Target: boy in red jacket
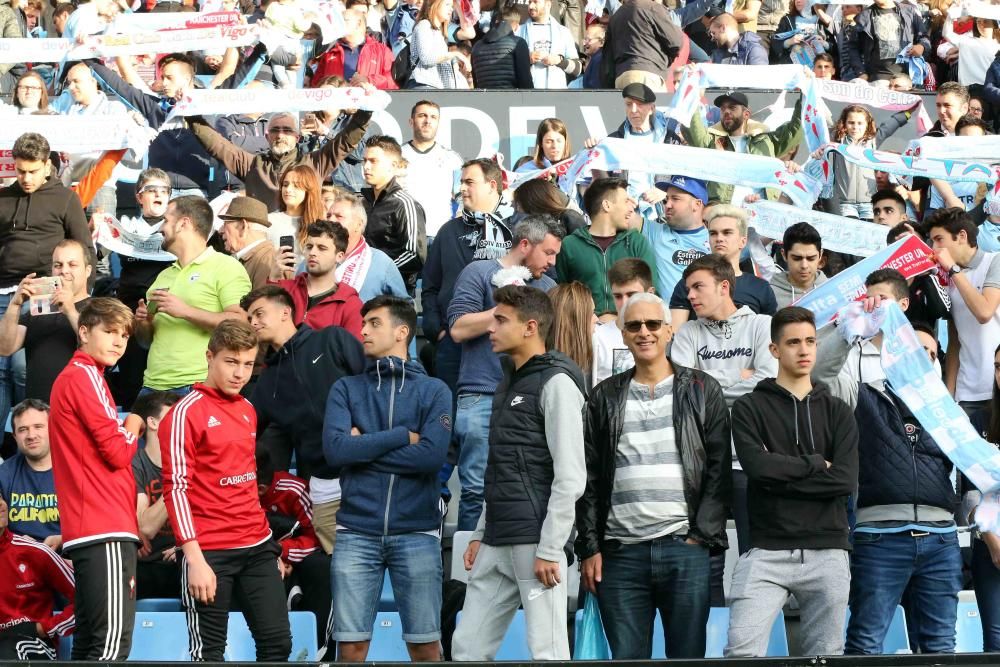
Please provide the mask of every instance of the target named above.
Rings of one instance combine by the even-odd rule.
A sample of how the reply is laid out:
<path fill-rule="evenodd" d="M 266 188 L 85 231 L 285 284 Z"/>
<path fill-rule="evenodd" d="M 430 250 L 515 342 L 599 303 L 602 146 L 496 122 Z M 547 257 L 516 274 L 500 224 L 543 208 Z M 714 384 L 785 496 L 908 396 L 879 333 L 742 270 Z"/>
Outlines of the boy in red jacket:
<path fill-rule="evenodd" d="M 26 660 L 37 658 L 55 659 L 56 655 L 51 642 L 57 635 L 63 636 L 72 632 L 74 625 L 73 601 L 74 595 L 74 580 L 72 570 L 58 555 L 47 546 L 28 537 L 13 534 L 8 529 L 8 507 L 4 499 L 0 496 L 0 660 Z M 69 603 L 57 615 L 52 614 L 57 593 L 66 598 Z"/>
<path fill-rule="evenodd" d="M 134 483 L 131 466 L 143 420 L 132 414 L 122 424 L 103 374 L 105 369 L 115 365 L 123 354 L 134 325 L 133 313 L 117 299 L 92 298 L 82 310 L 77 321 L 80 347 L 52 385 L 49 428 L 53 469 L 66 556 L 72 561 L 78 577 L 76 596 L 77 625 L 72 654 L 73 660 L 124 660 L 130 652 L 135 610 L 135 583 L 138 537 Z"/>
<path fill-rule="evenodd" d="M 195 384 L 191 393 L 171 408 L 160 424 L 163 496 L 176 540 L 183 552 L 182 593 L 187 615 L 191 659 L 221 663 L 226 644 L 229 609 L 234 593 L 240 601 L 256 645 L 257 662 L 287 661 L 292 646 L 284 589 L 278 567 L 281 549 L 274 541 L 258 497 L 255 454 L 257 418 L 253 406 L 239 394 L 251 376 L 258 347 L 257 335 L 245 320 L 226 320 L 217 326 L 210 339 L 207 352 L 208 368 L 206 382 Z"/>

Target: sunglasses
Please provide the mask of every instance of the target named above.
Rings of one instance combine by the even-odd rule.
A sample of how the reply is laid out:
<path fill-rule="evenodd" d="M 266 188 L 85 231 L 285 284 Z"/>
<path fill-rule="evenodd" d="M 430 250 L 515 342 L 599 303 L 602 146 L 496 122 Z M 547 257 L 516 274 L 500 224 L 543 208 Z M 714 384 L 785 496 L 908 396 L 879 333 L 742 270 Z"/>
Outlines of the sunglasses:
<path fill-rule="evenodd" d="M 660 330 L 664 323 L 664 320 L 638 320 L 634 321 L 628 321 L 624 323 L 624 330 L 630 333 L 639 333 L 644 325 L 649 332 L 655 332 Z"/>

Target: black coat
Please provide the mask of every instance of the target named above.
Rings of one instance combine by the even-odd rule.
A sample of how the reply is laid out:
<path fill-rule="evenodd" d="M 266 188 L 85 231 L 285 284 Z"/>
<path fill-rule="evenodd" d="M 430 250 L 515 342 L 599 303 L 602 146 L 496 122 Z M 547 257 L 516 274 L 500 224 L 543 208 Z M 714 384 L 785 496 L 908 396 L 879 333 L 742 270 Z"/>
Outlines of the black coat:
<path fill-rule="evenodd" d="M 533 83 L 531 75 L 530 53 L 526 41 L 515 35 L 507 22 L 502 22 L 495 28 L 486 33 L 473 47 L 471 55 L 474 83 L 476 88 L 491 89 L 533 89 Z"/>

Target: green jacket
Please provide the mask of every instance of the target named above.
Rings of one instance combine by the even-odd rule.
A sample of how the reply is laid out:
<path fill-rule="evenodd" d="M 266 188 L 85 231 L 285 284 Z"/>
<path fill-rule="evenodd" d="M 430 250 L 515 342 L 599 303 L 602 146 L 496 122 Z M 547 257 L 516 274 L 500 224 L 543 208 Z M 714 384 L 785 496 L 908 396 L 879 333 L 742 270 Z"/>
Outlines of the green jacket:
<path fill-rule="evenodd" d="M 747 153 L 753 155 L 781 157 L 801 142 L 803 138 L 801 119 L 801 110 L 802 100 L 800 96 L 789 121 L 770 132 L 765 124 L 752 120 L 748 121 L 747 132 Z M 720 122 L 706 129 L 700 111 L 696 111 L 689 125 L 682 130 L 683 136 L 690 146 L 730 151 L 735 150 L 731 139 Z M 708 182 L 709 199 L 711 203 L 731 203 L 734 184 Z M 781 194 L 779 190 L 767 188 L 767 199 L 776 200 Z"/>
<path fill-rule="evenodd" d="M 616 261 L 626 258 L 638 258 L 643 260 L 651 267 L 655 285 L 656 277 L 656 263 L 653 251 L 647 240 L 638 230 L 630 229 L 619 233 L 606 251 L 602 251 L 587 228 L 581 228 L 564 238 L 556 263 L 557 280 L 560 284 L 575 281 L 583 283 L 591 290 L 595 304 L 595 311 L 598 315 L 617 312 L 606 273 Z"/>

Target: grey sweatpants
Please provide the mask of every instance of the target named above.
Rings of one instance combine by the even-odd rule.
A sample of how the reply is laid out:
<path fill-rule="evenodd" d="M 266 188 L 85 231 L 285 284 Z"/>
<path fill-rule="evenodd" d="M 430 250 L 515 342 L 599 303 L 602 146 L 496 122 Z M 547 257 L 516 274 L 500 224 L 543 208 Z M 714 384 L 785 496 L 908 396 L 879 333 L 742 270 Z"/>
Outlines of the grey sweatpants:
<path fill-rule="evenodd" d="M 567 565 L 564 555 L 560 560 L 560 584 L 548 589 L 534 576 L 534 563 L 537 544 L 494 546 L 482 544 L 470 574 L 463 610 L 452 640 L 453 661 L 493 661 L 519 605 L 523 605 L 528 646 L 532 660 L 570 660 L 567 627 Z"/>
<path fill-rule="evenodd" d="M 800 636 L 803 655 L 840 655 L 844 653 L 846 615 L 851 577 L 848 552 L 840 549 L 768 550 L 754 548 L 740 557 L 735 567 L 730 592 L 730 620 L 727 645 L 724 652 L 726 657 L 765 657 L 773 622 L 791 594 L 798 600 L 801 616 Z"/>

